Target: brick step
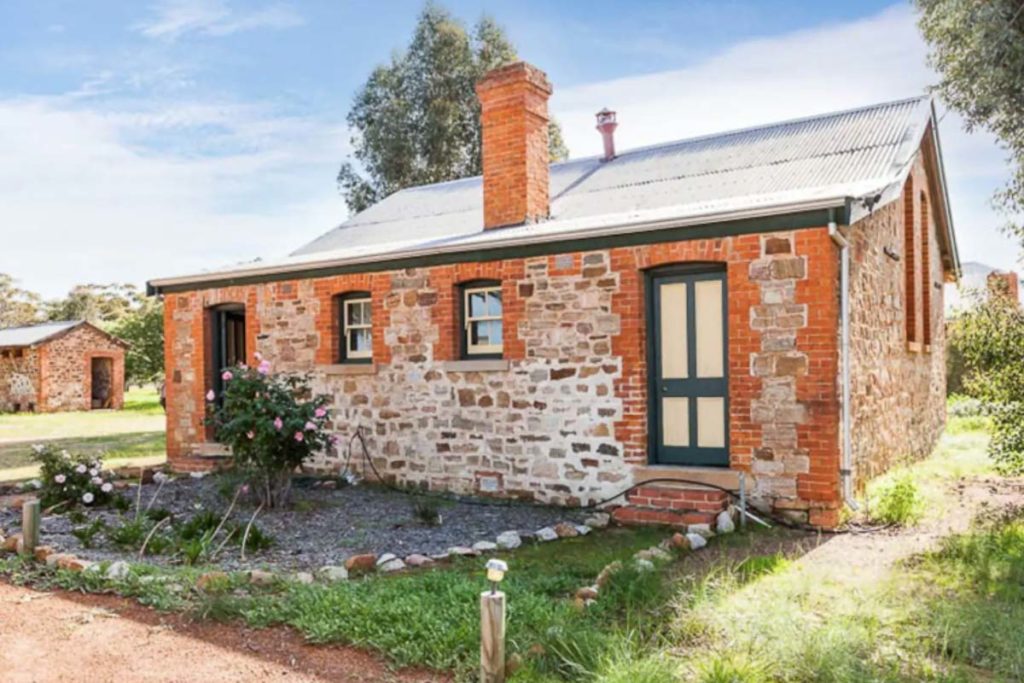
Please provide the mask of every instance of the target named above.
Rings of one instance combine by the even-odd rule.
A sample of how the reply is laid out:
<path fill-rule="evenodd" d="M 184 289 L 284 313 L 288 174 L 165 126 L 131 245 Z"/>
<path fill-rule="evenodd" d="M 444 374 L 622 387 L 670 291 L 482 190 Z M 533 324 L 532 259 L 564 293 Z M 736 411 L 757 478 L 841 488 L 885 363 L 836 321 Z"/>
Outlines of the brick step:
<path fill-rule="evenodd" d="M 715 519 L 717 513 L 699 512 L 684 512 L 662 509 L 627 506 L 622 506 L 613 511 L 612 516 L 616 523 L 624 525 L 650 525 L 669 526 L 683 528 L 693 525 L 706 524 L 713 528 Z"/>
<path fill-rule="evenodd" d="M 627 495 L 626 504 L 613 512 L 614 519 L 620 524 L 661 525 L 681 527 L 697 524 L 706 524 L 713 525 L 717 515 L 728 507 L 731 498 L 726 492 L 683 484 L 659 484 L 646 484 L 635 489 Z"/>

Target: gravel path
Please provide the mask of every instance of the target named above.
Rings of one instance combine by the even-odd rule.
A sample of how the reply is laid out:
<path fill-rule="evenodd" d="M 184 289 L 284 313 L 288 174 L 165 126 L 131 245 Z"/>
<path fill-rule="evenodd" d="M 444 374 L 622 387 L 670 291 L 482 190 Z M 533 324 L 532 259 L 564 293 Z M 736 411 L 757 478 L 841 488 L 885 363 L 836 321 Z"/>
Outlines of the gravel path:
<path fill-rule="evenodd" d="M 436 527 L 424 524 L 414 514 L 415 497 L 375 486 L 360 485 L 331 490 L 320 488 L 304 488 L 293 490 L 293 509 L 260 513 L 256 524 L 276 540 L 271 547 L 241 563 L 236 547 L 225 551 L 220 562 L 225 568 L 260 567 L 288 570 L 308 570 L 339 563 L 352 554 L 390 552 L 402 557 L 415 553 L 433 555 L 454 546 L 469 546 L 478 541 L 493 541 L 498 534 L 512 529 L 526 534 L 562 521 L 580 523 L 587 515 L 587 511 L 471 499 L 438 499 L 442 523 Z M 199 479 L 180 477 L 165 484 L 152 507 L 169 510 L 178 522 L 208 509 L 222 515 L 230 501 L 224 494 L 225 479 L 212 476 Z M 94 548 L 86 549 L 71 532 L 74 527 L 66 515 L 50 515 L 42 519 L 41 542 L 90 560 L 135 559 L 134 553 L 117 550 L 100 535 Z M 12 510 L 0 511 L 0 529 L 15 530 L 20 526 L 19 512 Z M 90 511 L 90 520 L 98 516 L 114 527 L 120 522 L 119 514 L 111 509 Z M 254 508 L 240 505 L 232 517 L 240 523 L 247 524 Z M 148 505 L 158 487 L 154 484 L 143 486 L 143 506 Z M 170 558 L 155 556 L 149 561 L 168 562 Z M 124 514 L 124 519 L 132 519 L 134 510 Z M 124 492 L 134 499 L 135 488 Z"/>

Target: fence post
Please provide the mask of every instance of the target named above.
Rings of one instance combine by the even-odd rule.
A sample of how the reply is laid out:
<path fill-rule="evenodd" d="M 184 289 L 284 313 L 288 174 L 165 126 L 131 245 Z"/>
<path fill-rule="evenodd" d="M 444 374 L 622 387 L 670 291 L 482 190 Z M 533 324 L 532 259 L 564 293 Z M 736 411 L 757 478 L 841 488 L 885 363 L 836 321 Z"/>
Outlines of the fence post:
<path fill-rule="evenodd" d="M 505 679 L 505 593 L 497 591 L 486 591 L 481 594 L 480 602 L 481 616 L 481 656 L 480 683 L 504 683 Z"/>
<path fill-rule="evenodd" d="M 23 553 L 27 555 L 33 555 L 39 541 L 40 523 L 40 501 L 37 499 L 33 499 L 24 502 L 22 508 L 22 525 Z"/>

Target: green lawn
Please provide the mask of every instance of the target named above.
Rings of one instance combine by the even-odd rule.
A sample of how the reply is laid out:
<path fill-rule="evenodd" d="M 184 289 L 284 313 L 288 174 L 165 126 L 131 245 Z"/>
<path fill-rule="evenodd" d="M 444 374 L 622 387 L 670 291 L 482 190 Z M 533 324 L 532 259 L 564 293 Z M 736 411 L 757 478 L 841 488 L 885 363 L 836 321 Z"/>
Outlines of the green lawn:
<path fill-rule="evenodd" d="M 158 455 L 165 453 L 165 419 L 155 388 L 133 388 L 126 393 L 124 410 L 118 411 L 91 411 L 39 414 L 0 414 L 0 469 L 31 465 L 31 448 L 34 443 L 43 441 L 71 451 L 104 454 L 107 459 Z"/>

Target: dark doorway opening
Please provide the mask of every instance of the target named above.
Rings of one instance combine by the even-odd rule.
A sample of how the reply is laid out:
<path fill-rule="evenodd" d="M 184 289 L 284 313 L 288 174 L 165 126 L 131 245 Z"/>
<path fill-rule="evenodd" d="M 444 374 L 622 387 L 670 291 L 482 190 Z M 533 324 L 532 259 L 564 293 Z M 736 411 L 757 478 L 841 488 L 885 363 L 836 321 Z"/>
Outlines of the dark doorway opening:
<path fill-rule="evenodd" d="M 108 357 L 93 357 L 91 361 L 91 388 L 90 405 L 92 409 L 108 409 L 112 407 L 113 397 L 113 359 Z"/>
<path fill-rule="evenodd" d="M 223 387 L 222 372 L 225 368 L 236 366 L 245 362 L 246 350 L 245 311 L 242 305 L 227 305 L 211 310 L 212 334 L 212 386 L 219 402 Z"/>

